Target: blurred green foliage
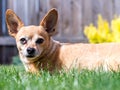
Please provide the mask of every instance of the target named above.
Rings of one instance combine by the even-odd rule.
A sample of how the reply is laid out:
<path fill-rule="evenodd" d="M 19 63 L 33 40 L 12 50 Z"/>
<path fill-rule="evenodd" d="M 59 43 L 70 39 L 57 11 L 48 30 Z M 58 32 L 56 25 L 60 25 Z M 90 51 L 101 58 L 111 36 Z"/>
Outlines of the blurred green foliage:
<path fill-rule="evenodd" d="M 21 60 L 20 60 L 19 56 L 14 56 L 12 60 L 12 64 L 17 65 L 22 64 Z"/>

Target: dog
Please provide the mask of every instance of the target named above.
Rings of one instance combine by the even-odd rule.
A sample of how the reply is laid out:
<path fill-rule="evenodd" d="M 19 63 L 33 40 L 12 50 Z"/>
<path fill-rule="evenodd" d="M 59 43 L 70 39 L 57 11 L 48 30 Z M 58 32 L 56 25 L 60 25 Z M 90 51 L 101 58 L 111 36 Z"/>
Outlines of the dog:
<path fill-rule="evenodd" d="M 6 22 L 8 29 L 9 35 L 10 35 L 15 38 L 20 58 L 25 67 L 26 71 L 31 72 L 38 72 L 42 69 L 43 70 L 47 69 L 48 71 L 52 72 L 56 70 L 60 71 L 62 69 L 67 71 L 72 69 L 74 68 L 80 70 L 84 69 L 93 70 L 99 69 L 101 66 L 104 71 L 110 71 L 112 70 L 117 71 L 119 70 L 120 60 L 120 44 L 118 43 L 105 43 L 101 44 L 77 43 L 72 44 L 68 43 L 61 43 L 52 39 L 52 36 L 55 35 L 56 31 L 57 31 L 56 28 L 58 17 L 58 13 L 56 9 L 54 8 L 49 11 L 48 12 L 41 21 L 39 26 L 32 25 L 28 26 L 24 26 L 23 22 L 21 20 L 12 10 L 8 9 L 6 12 Z"/>

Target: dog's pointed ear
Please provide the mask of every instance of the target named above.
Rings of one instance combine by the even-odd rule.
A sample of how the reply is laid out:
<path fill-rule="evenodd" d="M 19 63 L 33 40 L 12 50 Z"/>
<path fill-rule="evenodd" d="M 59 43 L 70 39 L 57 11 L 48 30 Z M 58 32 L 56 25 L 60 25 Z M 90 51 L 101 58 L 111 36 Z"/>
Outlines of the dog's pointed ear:
<path fill-rule="evenodd" d="M 15 37 L 17 33 L 22 26 L 24 26 L 23 22 L 22 22 L 18 16 L 10 9 L 9 8 L 6 12 L 6 22 L 9 34 L 14 37 Z"/>
<path fill-rule="evenodd" d="M 43 26 L 50 36 L 54 35 L 56 31 L 57 30 L 55 30 L 58 18 L 58 13 L 56 9 L 54 8 L 50 10 L 45 16 L 40 23 L 41 26 Z"/>

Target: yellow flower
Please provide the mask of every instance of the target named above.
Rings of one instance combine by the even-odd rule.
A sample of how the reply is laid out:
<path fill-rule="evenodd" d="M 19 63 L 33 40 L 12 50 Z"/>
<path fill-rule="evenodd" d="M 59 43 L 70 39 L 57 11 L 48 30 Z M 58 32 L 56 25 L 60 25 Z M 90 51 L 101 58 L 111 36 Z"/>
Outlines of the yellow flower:
<path fill-rule="evenodd" d="M 103 19 L 101 15 L 98 15 L 97 27 L 92 24 L 91 24 L 88 26 L 86 26 L 84 32 L 88 39 L 90 43 L 96 43 L 111 42 L 120 42 L 120 17 L 114 18 L 111 22 L 111 26 L 109 26 L 109 23 L 105 20 Z"/>

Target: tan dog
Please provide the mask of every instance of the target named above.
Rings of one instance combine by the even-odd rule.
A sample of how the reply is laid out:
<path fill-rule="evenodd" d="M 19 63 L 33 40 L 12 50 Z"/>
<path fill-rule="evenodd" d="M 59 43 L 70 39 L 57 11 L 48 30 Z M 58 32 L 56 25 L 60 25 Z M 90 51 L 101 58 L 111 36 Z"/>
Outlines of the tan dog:
<path fill-rule="evenodd" d="M 89 69 L 89 70 L 93 69 L 97 69 L 102 66 L 103 70 L 113 70 L 117 71 L 119 69 L 120 61 L 120 44 L 113 44 L 115 43 L 107 44 L 81 44 L 83 43 L 75 44 L 62 44 L 52 39 L 51 36 L 54 35 L 54 34 L 56 30 L 55 29 L 58 17 L 58 11 L 57 13 L 56 9 L 51 9 L 45 16 L 42 20 L 39 26 L 33 26 L 35 25 L 28 26 L 24 26 L 23 22 L 19 19 L 19 18 L 13 11 L 8 9 L 6 12 L 6 21 L 9 33 L 12 36 L 16 39 L 17 46 L 19 53 L 21 59 L 26 69 L 26 71 L 32 72 L 36 72 L 40 70 L 38 69 L 46 69 L 50 71 L 59 70 L 63 69 L 68 70 L 72 68 L 83 69 Z"/>

